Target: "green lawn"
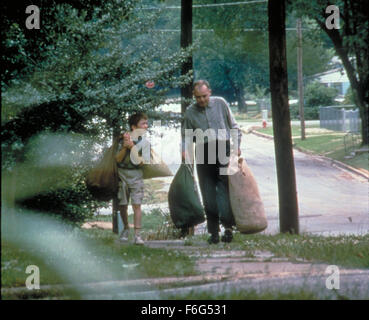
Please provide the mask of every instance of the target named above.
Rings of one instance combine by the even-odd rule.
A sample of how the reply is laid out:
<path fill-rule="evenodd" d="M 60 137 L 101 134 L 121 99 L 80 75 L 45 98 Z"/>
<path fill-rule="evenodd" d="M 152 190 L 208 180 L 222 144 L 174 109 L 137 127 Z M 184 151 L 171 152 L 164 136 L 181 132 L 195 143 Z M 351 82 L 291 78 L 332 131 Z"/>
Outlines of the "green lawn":
<path fill-rule="evenodd" d="M 368 153 L 359 154 L 350 159 L 345 157 L 349 154 L 349 150 L 360 148 L 360 138 L 353 141 L 349 139 L 346 147 L 346 151 L 344 141 L 345 133 L 322 129 L 316 126 L 306 128 L 306 139 L 301 141 L 301 133 L 300 126 L 295 126 L 291 126 L 294 147 L 301 149 L 299 150 L 310 152 L 328 157 L 340 161 L 356 168 L 361 168 L 369 170 L 369 166 Z M 269 126 L 270 127 L 258 129 L 258 132 L 273 136 L 273 128 Z"/>
<path fill-rule="evenodd" d="M 225 246 L 221 244 L 213 246 L 213 248 L 223 248 L 227 250 L 240 250 L 244 251 L 246 257 L 253 257 L 255 251 L 270 251 L 277 257 L 288 257 L 291 261 L 304 259 L 302 260 L 332 264 L 352 268 L 369 268 L 369 235 L 346 235 L 329 237 L 307 234 L 294 235 L 286 234 L 266 235 L 262 234 L 246 235 L 237 232 L 234 236 L 234 240 Z M 207 236 L 196 236 L 188 241 L 188 245 L 197 245 L 201 241 L 205 241 Z"/>
<path fill-rule="evenodd" d="M 33 249 L 17 247 L 2 240 L 1 265 L 2 270 L 1 277 L 3 287 L 10 287 L 25 286 L 26 275 L 25 270 L 28 265 L 37 265 L 40 269 L 41 284 L 65 284 L 69 281 L 61 275 L 69 274 L 80 283 L 113 280 L 121 280 L 145 278 L 171 276 L 184 276 L 196 274 L 193 259 L 178 251 L 170 251 L 163 249 L 156 249 L 128 244 L 121 244 L 117 241 L 118 236 L 109 230 L 89 229 L 78 229 L 73 231 L 73 235 L 66 235 L 66 237 L 73 236 L 85 249 L 84 253 L 90 257 L 93 264 L 86 263 L 77 250 L 65 253 L 62 245 L 56 249 L 54 253 L 56 257 L 65 256 L 65 266 L 60 274 L 55 268 L 55 262 L 56 258 L 44 253 L 42 246 Z M 95 274 L 98 269 L 100 274 Z"/>
<path fill-rule="evenodd" d="M 330 237 L 310 235 L 305 234 L 299 235 L 280 234 L 271 236 L 267 235 L 256 235 L 244 236 L 240 234 L 237 236 L 243 250 L 265 250 L 270 251 L 279 257 L 286 257 L 292 260 L 297 259 L 303 259 L 307 261 L 312 261 L 326 263 L 353 268 L 369 268 L 369 235 L 355 236 L 334 236 Z"/>

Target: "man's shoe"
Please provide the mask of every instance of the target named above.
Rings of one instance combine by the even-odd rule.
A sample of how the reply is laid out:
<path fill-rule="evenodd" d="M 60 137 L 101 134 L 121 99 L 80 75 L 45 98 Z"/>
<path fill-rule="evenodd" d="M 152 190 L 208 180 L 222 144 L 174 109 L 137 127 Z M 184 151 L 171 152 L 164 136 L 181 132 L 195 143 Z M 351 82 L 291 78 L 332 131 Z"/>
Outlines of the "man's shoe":
<path fill-rule="evenodd" d="M 221 237 L 221 241 L 226 243 L 230 243 L 233 239 L 232 229 L 226 229 L 223 236 Z"/>
<path fill-rule="evenodd" d="M 131 230 L 127 229 L 123 229 L 120 235 L 119 240 L 121 242 L 128 242 L 129 238 L 129 231 Z"/>
<path fill-rule="evenodd" d="M 210 238 L 208 239 L 208 243 L 211 244 L 215 244 L 219 243 L 219 234 L 217 233 L 213 233 L 215 234 L 211 234 Z"/>
<path fill-rule="evenodd" d="M 189 236 L 189 228 L 187 227 L 185 227 L 181 229 L 180 237 L 185 238 L 188 234 Z"/>
<path fill-rule="evenodd" d="M 134 244 L 139 245 L 144 245 L 144 241 L 142 239 L 140 235 L 136 235 L 135 237 Z"/>

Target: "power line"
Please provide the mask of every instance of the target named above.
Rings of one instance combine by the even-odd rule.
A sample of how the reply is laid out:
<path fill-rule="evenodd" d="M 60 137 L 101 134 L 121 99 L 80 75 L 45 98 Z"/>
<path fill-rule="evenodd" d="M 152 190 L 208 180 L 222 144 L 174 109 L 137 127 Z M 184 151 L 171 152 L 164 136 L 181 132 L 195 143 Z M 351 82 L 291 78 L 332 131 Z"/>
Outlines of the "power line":
<path fill-rule="evenodd" d="M 178 29 L 154 29 L 151 31 L 164 32 L 179 32 L 182 30 Z M 237 29 L 237 31 L 250 32 L 259 31 L 263 31 L 267 32 L 267 30 L 261 29 L 257 29 L 250 28 L 246 29 Z M 214 32 L 214 29 L 196 29 L 192 31 L 195 32 Z M 306 31 L 315 30 L 319 30 L 319 28 L 316 29 L 312 28 L 302 28 L 300 29 Z M 284 30 L 289 31 L 297 31 L 297 29 L 295 28 L 287 28 Z"/>
<path fill-rule="evenodd" d="M 214 7 L 228 6 L 241 5 L 253 4 L 260 3 L 264 3 L 269 2 L 266 0 L 256 0 L 252 1 L 245 1 L 235 2 L 225 3 L 205 4 L 194 5 L 191 7 L 195 8 Z M 181 9 L 181 6 L 170 6 L 166 7 L 145 7 L 139 9 L 141 10 L 151 10 L 170 9 Z"/>

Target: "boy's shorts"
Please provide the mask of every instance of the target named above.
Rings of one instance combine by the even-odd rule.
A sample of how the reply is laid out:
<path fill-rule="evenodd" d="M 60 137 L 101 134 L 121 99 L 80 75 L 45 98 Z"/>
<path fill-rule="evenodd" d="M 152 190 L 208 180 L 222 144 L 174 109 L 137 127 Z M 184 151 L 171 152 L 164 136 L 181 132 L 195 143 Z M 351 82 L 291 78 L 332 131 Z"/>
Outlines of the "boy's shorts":
<path fill-rule="evenodd" d="M 129 201 L 129 198 L 131 198 L 131 204 L 142 204 L 143 199 L 144 195 L 144 190 L 143 173 L 141 169 L 128 169 L 118 168 L 118 173 L 120 180 L 118 193 L 119 205 L 128 205 Z"/>

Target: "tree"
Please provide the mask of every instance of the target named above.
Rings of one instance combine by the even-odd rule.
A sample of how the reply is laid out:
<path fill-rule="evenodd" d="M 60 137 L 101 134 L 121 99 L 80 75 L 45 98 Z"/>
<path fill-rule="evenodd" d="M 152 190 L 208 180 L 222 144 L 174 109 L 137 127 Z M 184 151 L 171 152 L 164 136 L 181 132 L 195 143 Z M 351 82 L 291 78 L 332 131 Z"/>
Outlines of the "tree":
<path fill-rule="evenodd" d="M 229 100 L 238 102 L 239 109 L 245 111 L 245 94 L 245 90 L 256 91 L 256 85 L 269 89 L 268 48 L 267 44 L 268 38 L 267 27 L 267 8 L 266 3 L 257 3 L 241 4 L 236 1 L 222 1 L 222 3 L 235 3 L 234 5 L 194 8 L 194 19 L 195 29 L 208 31 L 195 33 L 195 38 L 198 43 L 198 49 L 195 53 L 195 71 L 198 76 L 208 78 L 213 85 L 215 93 L 223 95 Z M 332 54 L 319 37 L 313 40 L 304 37 L 303 50 L 304 48 L 303 62 L 305 75 L 309 75 L 320 72 L 325 71 Z M 297 77 L 296 56 L 296 32 L 292 29 L 296 28 L 296 17 L 291 13 L 286 22 L 290 29 L 287 33 L 287 55 L 289 82 L 290 88 L 296 88 Z M 199 1 L 195 4 L 203 5 L 204 1 Z"/>
<path fill-rule="evenodd" d="M 338 0 L 334 2 L 336 14 L 336 17 L 332 11 L 325 12 L 332 3 L 326 0 L 316 0 L 307 2 L 299 0 L 297 1 L 289 1 L 289 10 L 295 10 L 300 15 L 306 16 L 314 20 L 319 28 L 324 31 L 332 42 L 336 52 L 341 60 L 349 78 L 355 102 L 359 109 L 361 118 L 362 128 L 362 144 L 369 144 L 368 124 L 369 122 L 369 113 L 368 109 L 369 103 L 369 53 L 367 44 L 367 40 L 369 36 L 369 17 L 367 1 L 365 0 L 352 1 L 348 0 Z M 334 22 L 336 26 L 332 25 L 332 17 Z M 331 23 L 326 24 L 327 20 Z"/>
<path fill-rule="evenodd" d="M 302 57 L 303 61 L 302 66 L 302 72 L 304 77 L 308 77 L 321 72 L 327 71 L 330 67 L 330 62 L 334 55 L 334 51 L 332 47 L 327 45 L 322 33 L 316 34 L 314 37 L 310 36 L 310 28 L 311 22 L 307 19 L 302 19 Z M 292 30 L 296 28 L 296 17 L 290 13 L 289 16 L 288 23 L 291 29 L 286 33 L 287 57 L 289 87 L 292 91 L 297 89 L 297 48 L 298 44 L 296 30 Z"/>
<path fill-rule="evenodd" d="M 58 5 L 67 4 L 80 11 L 85 10 L 87 17 L 91 18 L 93 11 L 96 6 L 102 6 L 103 0 L 82 0 L 78 1 L 72 0 L 38 0 L 34 1 L 26 0 L 22 1 L 17 1 L 16 7 L 13 2 L 6 1 L 2 4 L 1 17 L 1 42 L 2 52 L 1 57 L 2 79 L 2 87 L 7 86 L 10 81 L 16 78 L 21 78 L 32 73 L 40 62 L 46 58 L 49 45 L 55 41 L 54 35 L 61 32 L 65 29 L 65 25 L 59 23 L 55 24 L 55 17 Z M 40 10 L 40 29 L 36 30 L 28 30 L 25 26 L 26 18 L 30 15 L 25 12 L 28 5 L 36 5 Z M 124 7 L 128 9 L 129 5 Z"/>
<path fill-rule="evenodd" d="M 137 1 L 121 1 L 115 0 L 96 5 L 89 11 L 85 9 L 77 9 L 67 3 L 56 4 L 52 15 L 43 18 L 43 24 L 50 26 L 45 35 L 50 41 L 45 48 L 42 56 L 35 65 L 30 58 L 25 60 L 28 64 L 24 68 L 19 64 L 19 76 L 12 78 L 3 88 L 2 105 L 2 150 L 3 159 L 11 159 L 3 163 L 3 171 L 16 172 L 27 159 L 24 158 L 30 139 L 42 133 L 66 133 L 70 134 L 83 133 L 96 138 L 100 142 L 108 143 L 106 138 L 127 128 L 127 119 L 133 111 L 146 111 L 150 118 L 164 118 L 163 114 L 154 111 L 165 99 L 165 93 L 172 87 L 179 87 L 191 78 L 186 75 L 180 76 L 180 68 L 183 60 L 187 59 L 187 53 L 183 51 L 170 51 L 164 46 L 166 39 L 159 33 L 150 32 L 155 24 L 155 14 L 140 11 Z M 12 34 L 6 34 L 9 41 L 13 41 L 19 50 L 23 50 L 29 44 L 20 37 L 12 38 Z M 85 148 L 75 149 L 69 152 L 91 152 L 82 135 L 80 145 L 86 144 Z M 147 80 L 156 83 L 154 88 L 145 87 Z M 26 32 L 24 27 L 19 27 L 20 32 Z"/>
<path fill-rule="evenodd" d="M 208 31 L 195 33 L 198 47 L 195 53 L 195 75 L 202 78 L 206 78 L 210 81 L 214 93 L 224 96 L 231 102 L 237 101 L 240 112 L 246 112 L 245 87 L 253 87 L 257 84 L 267 86 L 268 81 L 267 54 L 267 40 L 266 36 L 267 14 L 266 6 L 262 4 L 238 5 L 195 8 L 194 21 L 194 29 Z M 204 1 L 199 1 L 195 4 L 204 4 Z M 235 1 L 224 1 L 224 3 L 231 3 Z"/>
<path fill-rule="evenodd" d="M 268 82 L 268 73 L 266 60 L 267 56 L 265 33 L 257 32 L 251 32 L 243 33 L 231 39 L 225 39 L 211 33 L 201 36 L 199 49 L 195 54 L 195 74 L 197 77 L 209 79 L 213 89 L 214 93 L 224 96 L 231 102 L 237 101 L 239 112 L 247 112 L 247 107 L 245 101 L 245 88 L 252 88 L 257 85 L 267 86 Z"/>
<path fill-rule="evenodd" d="M 63 25 L 65 31 L 60 33 L 52 32 L 56 39 L 48 48 L 45 58 L 31 75 L 11 84 L 3 93 L 3 113 L 5 122 L 14 118 L 14 110 L 21 114 L 23 109 L 36 107 L 42 103 L 65 102 L 82 118 L 85 125 L 93 126 L 93 120 L 97 117 L 105 120 L 100 124 L 108 133 L 112 128 L 125 126 L 130 112 L 141 110 L 154 113 L 155 108 L 164 100 L 167 89 L 171 87 L 179 87 L 183 80 L 188 80 L 185 76 L 179 77 L 180 64 L 187 55 L 182 52 L 169 52 L 162 44 L 166 41 L 161 34 L 147 34 L 154 23 L 154 16 L 122 6 L 121 1 L 112 1 L 96 8 L 90 19 L 85 10 L 79 11 L 68 5 L 58 5 L 56 9 L 54 25 Z M 145 83 L 150 80 L 155 82 L 155 89 L 147 88 Z M 66 123 L 59 123 L 61 128 Z"/>

